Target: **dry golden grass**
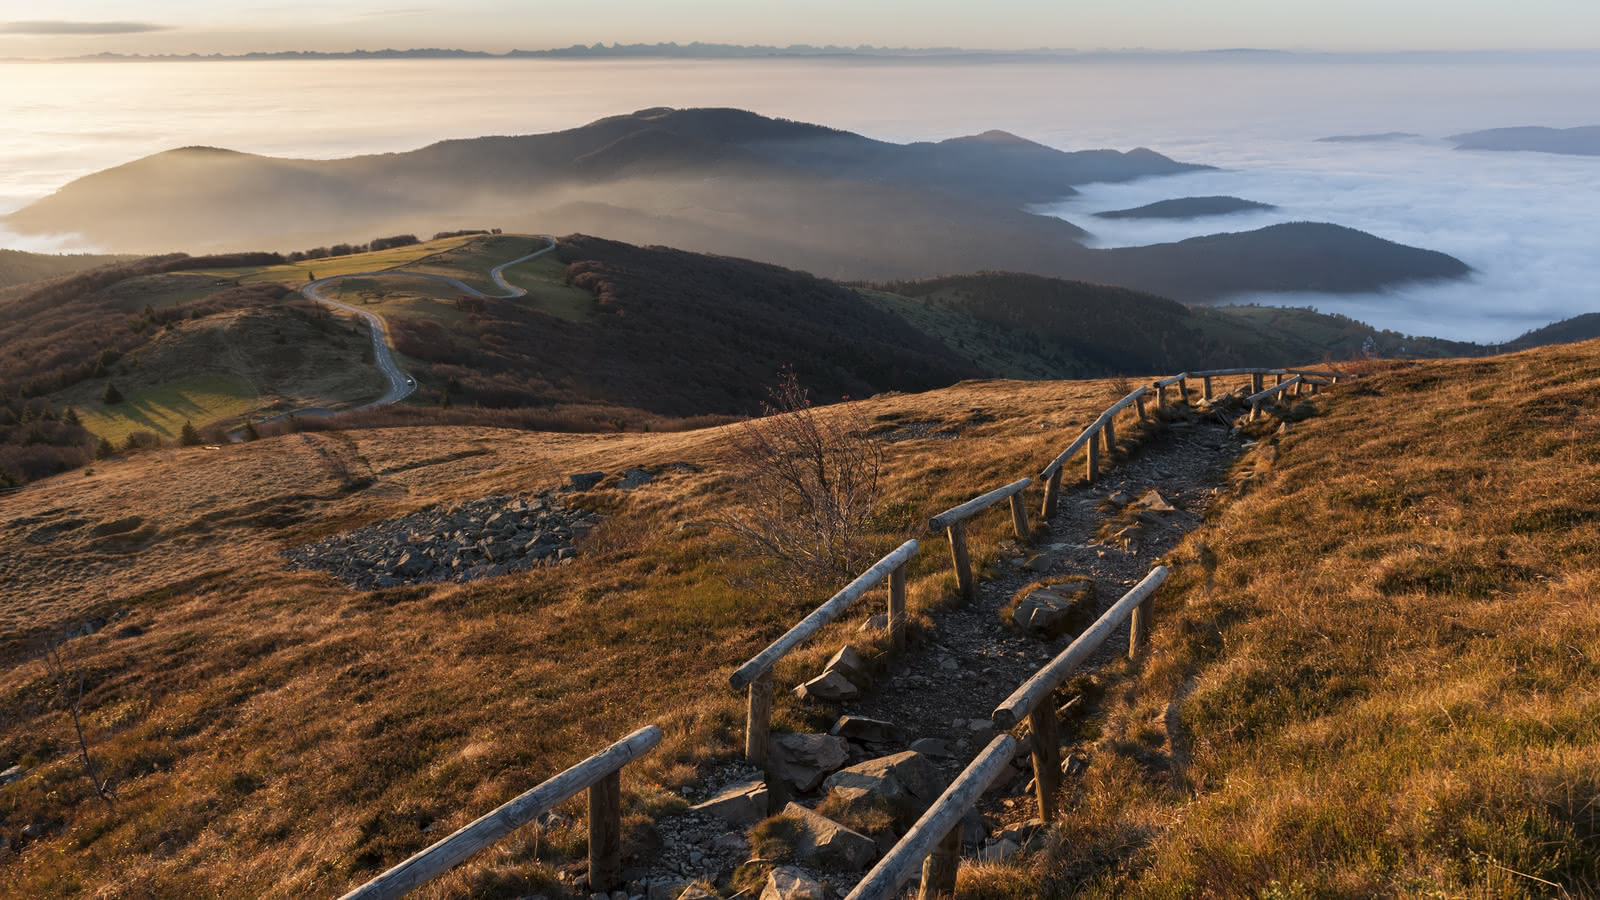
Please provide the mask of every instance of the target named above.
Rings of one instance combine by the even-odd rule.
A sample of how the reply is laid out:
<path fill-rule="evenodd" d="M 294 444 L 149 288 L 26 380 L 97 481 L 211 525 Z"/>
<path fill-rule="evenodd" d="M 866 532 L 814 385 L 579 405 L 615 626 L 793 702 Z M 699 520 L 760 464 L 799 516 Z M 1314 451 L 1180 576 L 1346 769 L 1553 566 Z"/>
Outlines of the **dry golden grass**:
<path fill-rule="evenodd" d="M 665 745 L 623 774 L 630 843 L 648 849 L 647 814 L 681 804 L 671 789 L 694 777 L 697 765 L 738 752 L 743 698 L 727 687 L 726 675 L 827 595 L 760 595 L 760 567 L 702 524 L 733 496 L 722 430 L 664 434 L 571 435 L 460 428 L 294 435 L 218 450 L 168 450 L 37 483 L 0 501 L 6 603 L 0 609 L 0 767 L 21 761 L 30 777 L 0 790 L 0 833 L 40 821 L 49 835 L 0 860 L 0 896 L 294 897 L 337 894 L 649 720 L 664 725 Z M 634 492 L 600 490 L 581 497 L 610 515 L 583 543 L 578 564 L 470 584 L 355 593 L 320 573 L 286 571 L 278 550 L 433 503 L 557 486 L 565 473 L 689 462 L 700 472 L 669 472 Z M 1108 382 L 985 383 L 861 402 L 876 423 L 933 422 L 960 429 L 958 440 L 916 439 L 888 445 L 886 498 L 874 538 L 886 550 L 922 529 L 927 515 L 1038 469 L 1113 398 Z M 423 892 L 421 896 L 516 896 L 548 885 L 549 869 L 582 851 L 581 797 L 568 808 L 573 826 L 520 834 Z M 68 642 L 65 656 L 85 676 L 88 737 L 118 788 L 115 813 L 102 809 L 70 753 L 70 728 L 36 656 L 44 632 L 127 609 L 103 631 Z M 911 611 L 920 616 L 954 592 L 945 549 L 937 539 L 913 562 Z M 778 668 L 780 683 L 792 686 L 853 631 L 857 617 L 838 624 Z M 973 521 L 974 555 L 987 558 L 1009 524 L 1002 510 Z M 62 520 L 84 520 L 43 544 L 28 537 Z M 93 530 L 135 515 L 133 530 L 95 538 Z M 803 724 L 796 707 L 780 703 L 778 726 Z M 352 493 L 341 486 L 370 472 L 377 483 Z M 876 612 L 883 599 L 874 595 L 859 612 Z"/>
<path fill-rule="evenodd" d="M 1490 897 L 1596 896 L 1600 886 L 1600 342 L 1483 360 L 1443 362 L 1391 369 L 1315 402 L 1324 412 L 1262 442 L 1237 468 L 1238 496 L 1175 553 L 1176 575 L 1157 600 L 1152 652 L 1106 699 L 1084 736 L 1095 741 L 1090 769 L 1073 790 L 1053 850 L 1020 869 L 1035 896 Z M 995 896 L 987 878 L 975 878 L 969 896 Z"/>

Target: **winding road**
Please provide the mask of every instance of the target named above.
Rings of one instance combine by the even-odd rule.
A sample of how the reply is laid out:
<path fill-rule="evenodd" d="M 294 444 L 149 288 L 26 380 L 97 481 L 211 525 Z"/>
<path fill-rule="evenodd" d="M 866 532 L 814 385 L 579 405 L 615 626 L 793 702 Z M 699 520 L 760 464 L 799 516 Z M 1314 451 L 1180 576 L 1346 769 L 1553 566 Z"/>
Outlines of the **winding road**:
<path fill-rule="evenodd" d="M 366 321 L 370 329 L 375 361 L 389 383 L 389 389 L 378 399 L 354 410 L 366 410 L 396 403 L 416 391 L 416 382 L 398 364 L 391 349 L 387 323 L 377 314 L 323 295 L 320 288 L 341 279 L 395 275 L 438 280 L 473 296 L 497 299 L 510 299 L 527 295 L 527 290 L 510 285 L 503 276 L 503 270 L 539 257 L 555 249 L 557 243 L 553 237 L 543 236 L 550 243 L 545 248 L 496 266 L 488 272 L 492 280 L 506 291 L 502 294 L 486 294 L 453 277 L 408 271 L 400 267 L 361 273 L 345 273 L 309 282 L 300 289 L 300 293 L 311 300 L 337 310 L 352 313 Z M 296 411 L 288 415 L 329 415 L 332 411 L 320 407 Z"/>

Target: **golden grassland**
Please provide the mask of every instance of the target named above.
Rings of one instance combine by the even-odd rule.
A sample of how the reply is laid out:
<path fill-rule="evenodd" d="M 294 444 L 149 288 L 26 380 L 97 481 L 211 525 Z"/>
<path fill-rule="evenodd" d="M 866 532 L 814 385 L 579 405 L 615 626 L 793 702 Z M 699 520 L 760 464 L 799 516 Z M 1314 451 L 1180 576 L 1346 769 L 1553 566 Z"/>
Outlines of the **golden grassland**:
<path fill-rule="evenodd" d="M 649 852 L 648 814 L 682 804 L 674 791 L 708 761 L 737 754 L 744 699 L 726 686 L 727 674 L 832 592 L 764 592 L 761 563 L 743 556 L 707 522 L 734 497 L 724 429 L 668 434 L 547 434 L 471 428 L 416 428 L 286 436 L 219 450 L 167 450 L 40 482 L 0 500 L 0 578 L 7 586 L 0 622 L 0 764 L 23 763 L 30 776 L 0 791 L 0 829 L 43 822 L 48 836 L 0 860 L 0 896 L 294 897 L 337 894 L 640 725 L 657 721 L 667 730 L 665 745 L 623 774 L 629 846 Z M 287 571 L 278 550 L 435 503 L 558 486 L 568 472 L 661 466 L 688 463 L 629 493 L 605 488 L 572 498 L 609 516 L 583 543 L 577 564 L 473 583 L 356 593 L 320 573 Z M 918 395 L 884 395 L 856 404 L 877 428 L 924 421 L 959 430 L 957 440 L 913 439 L 886 445 L 888 482 L 873 538 L 884 551 L 921 530 L 928 515 L 1041 467 L 1126 384 L 981 382 Z M 549 864 L 568 862 L 582 847 L 582 815 L 571 829 L 526 830 L 420 894 L 424 896 L 519 896 L 548 882 Z M 118 790 L 115 810 L 102 807 L 72 754 L 71 725 L 37 655 L 43 632 L 125 609 L 101 631 L 66 643 L 67 663 L 84 676 L 88 740 Z M 920 621 L 955 590 L 943 547 L 936 541 L 914 560 L 909 604 Z M 797 684 L 883 603 L 877 596 L 779 667 L 780 684 Z M 999 512 L 973 521 L 974 556 L 987 559 L 1010 525 Z M 777 727 L 802 727 L 800 711 L 780 703 Z"/>
<path fill-rule="evenodd" d="M 211 425 L 236 426 L 247 418 L 258 419 L 305 407 L 334 406 L 374 399 L 383 392 L 386 382 L 370 361 L 369 341 L 364 325 L 322 323 L 275 308 L 230 312 L 176 323 L 123 362 L 129 373 L 112 377 L 124 399 L 115 405 L 103 402 L 104 383 L 96 378 L 56 393 L 55 399 L 76 409 L 88 431 L 119 444 L 135 431 L 147 431 L 168 442 L 177 439 L 186 421 L 201 429 Z"/>
<path fill-rule="evenodd" d="M 241 284 L 277 282 L 296 287 L 309 281 L 338 275 L 376 271 L 414 264 L 435 254 L 444 253 L 472 242 L 473 236 L 459 236 L 377 251 L 323 258 L 263 267 L 226 268 L 202 270 L 195 273 L 229 279 Z"/>
<path fill-rule="evenodd" d="M 1391 371 L 1317 401 L 1323 413 L 1263 442 L 1238 463 L 1235 497 L 1173 554 L 1176 576 L 1158 597 L 1151 653 L 1117 680 L 1079 736 L 1092 748 L 1089 770 L 1067 788 L 1064 821 L 1050 836 L 1049 851 L 1021 866 L 971 868 L 962 878 L 965 897 L 1575 897 L 1600 895 L 1600 342 L 1482 360 L 1439 362 Z"/>

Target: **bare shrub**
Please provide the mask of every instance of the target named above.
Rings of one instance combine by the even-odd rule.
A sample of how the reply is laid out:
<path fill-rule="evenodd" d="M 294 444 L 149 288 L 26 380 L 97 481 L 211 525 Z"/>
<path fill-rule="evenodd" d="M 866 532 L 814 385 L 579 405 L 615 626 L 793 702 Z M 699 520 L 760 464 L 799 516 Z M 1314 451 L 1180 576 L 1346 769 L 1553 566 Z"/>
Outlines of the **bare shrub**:
<path fill-rule="evenodd" d="M 819 413 L 791 369 L 781 371 L 777 386 L 771 389 L 762 415 L 731 430 L 734 459 L 744 496 L 743 503 L 717 521 L 719 525 L 758 555 L 778 564 L 787 580 L 803 582 L 823 581 L 854 574 L 869 561 L 871 550 L 866 534 L 878 497 L 883 458 L 881 445 L 867 436 L 870 423 L 854 406 L 839 406 Z"/>
<path fill-rule="evenodd" d="M 108 809 L 114 809 L 116 797 L 110 786 L 110 779 L 102 777 L 98 766 L 92 757 L 82 721 L 82 708 L 84 689 L 84 678 L 62 655 L 60 643 L 53 640 L 46 643 L 44 658 L 47 673 L 54 683 L 58 697 L 69 714 L 74 728 L 79 755 L 84 771 L 84 775 L 94 787 L 95 792 Z"/>

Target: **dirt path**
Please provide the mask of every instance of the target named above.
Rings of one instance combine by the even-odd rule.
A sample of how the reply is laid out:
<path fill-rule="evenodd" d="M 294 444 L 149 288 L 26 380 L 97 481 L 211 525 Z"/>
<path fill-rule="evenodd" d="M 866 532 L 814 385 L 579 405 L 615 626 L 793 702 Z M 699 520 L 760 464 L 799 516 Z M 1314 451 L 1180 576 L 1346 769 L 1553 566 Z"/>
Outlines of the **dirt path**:
<path fill-rule="evenodd" d="M 1102 474 L 1098 482 L 1064 491 L 1047 535 L 1031 548 L 1003 547 L 998 574 L 979 582 L 977 600 L 935 613 L 935 628 L 929 637 L 890 662 L 889 672 L 855 700 L 842 704 L 841 713 L 890 721 L 901 729 L 907 743 L 924 738 L 943 739 L 953 752 L 946 758 L 933 758 L 947 779 L 954 777 L 993 737 L 990 714 L 1015 688 L 1072 641 L 1072 633 L 1048 641 L 1021 633 L 1005 624 L 1000 613 L 1015 593 L 1033 582 L 1087 575 L 1096 585 L 1096 618 L 1150 571 L 1157 560 L 1202 522 L 1231 461 L 1241 452 L 1241 442 L 1218 417 L 1184 417 L 1146 440 L 1137 452 Z M 690 813 L 659 821 L 664 848 L 645 878 L 651 882 L 699 877 L 714 882 L 730 872 L 732 856 L 712 852 L 720 841 L 728 845 L 730 826 L 714 818 Z M 1033 799 L 1023 793 L 1030 774 L 1019 767 L 1015 778 L 1004 776 L 982 807 L 995 821 L 1022 822 L 1037 815 Z M 1102 525 L 1120 513 L 1130 517 L 1142 510 L 1144 526 L 1128 539 L 1101 539 Z M 725 784 L 757 774 L 750 767 L 732 763 L 708 779 L 704 791 L 695 791 L 691 801 L 712 795 Z M 1082 670 L 1088 672 L 1127 652 L 1127 625 L 1123 626 Z M 1171 510 L 1142 508 L 1137 499 L 1154 489 Z M 948 553 L 941 535 L 928 538 L 940 553 Z M 982 515 L 1003 515 L 1003 505 Z M 819 798 L 796 798 L 812 806 Z"/>

